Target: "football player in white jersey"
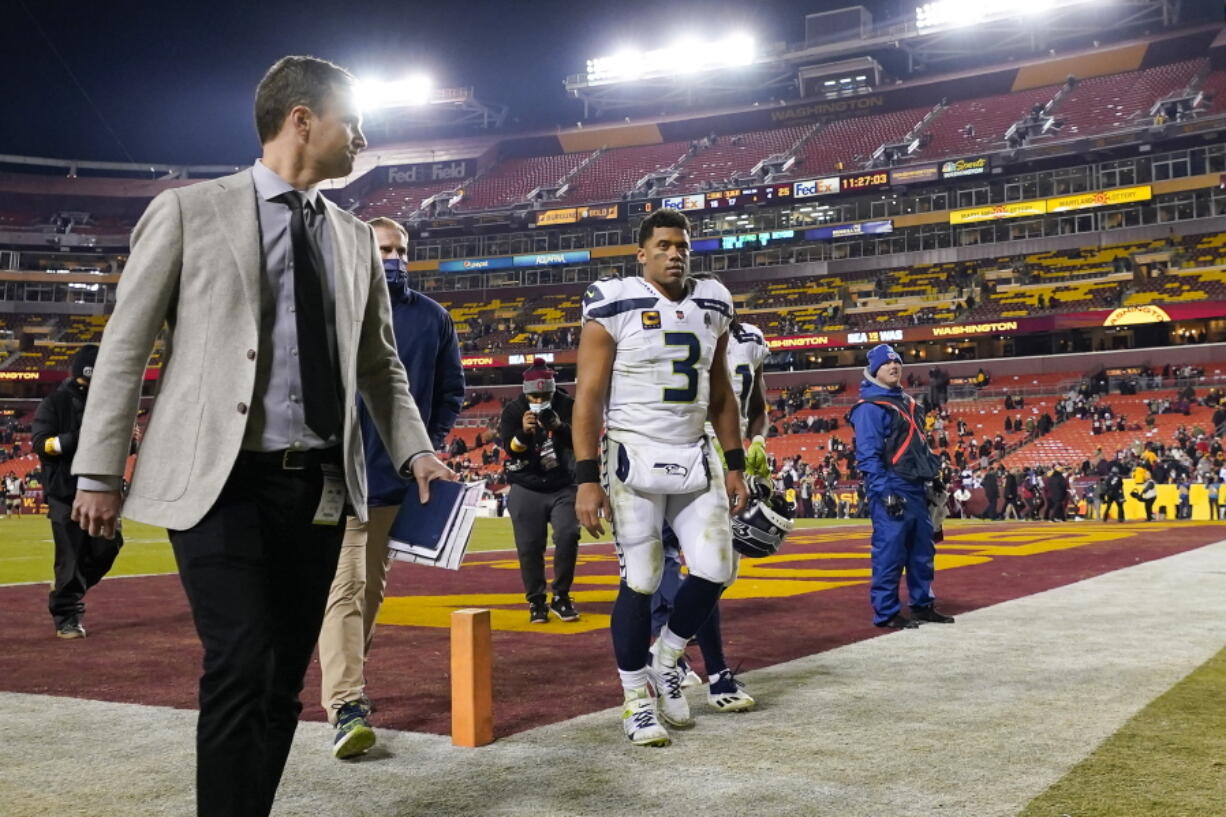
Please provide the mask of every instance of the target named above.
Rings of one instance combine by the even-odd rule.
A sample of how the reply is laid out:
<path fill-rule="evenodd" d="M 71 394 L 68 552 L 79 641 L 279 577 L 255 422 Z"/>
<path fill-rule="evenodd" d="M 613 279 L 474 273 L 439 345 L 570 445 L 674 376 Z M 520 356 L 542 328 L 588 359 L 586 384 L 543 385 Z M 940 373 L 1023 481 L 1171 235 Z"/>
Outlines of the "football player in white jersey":
<path fill-rule="evenodd" d="M 664 208 L 648 216 L 640 225 L 638 258 L 644 275 L 596 282 L 585 293 L 574 413 L 572 422 L 578 489 L 575 510 L 581 524 L 596 536 L 603 536 L 602 517 L 612 522 L 621 580 L 611 624 L 614 652 L 625 695 L 622 717 L 625 734 L 636 745 L 667 745 L 671 738 L 659 719 L 681 728 L 694 724 L 681 687 L 685 672 L 676 665 L 687 643 L 708 616 L 735 570 L 729 515 L 742 511 L 748 498 L 738 407 L 725 364 L 728 327 L 734 317 L 730 295 L 722 283 L 689 277 L 689 222 L 682 213 Z M 676 533 L 689 570 L 649 665 L 651 598 L 660 581 L 663 564 L 661 529 L 666 521 Z M 703 429 L 709 416 L 725 454 L 726 472 Z M 599 459 L 602 419 L 606 430 L 604 442 L 605 484 L 601 484 Z M 656 689 L 656 701 L 649 696 L 648 682 Z"/>
<path fill-rule="evenodd" d="M 757 327 L 734 320 L 729 327 L 727 347 L 727 368 L 738 402 L 742 438 L 752 436 L 754 441 L 747 453 L 746 473 L 769 481 L 764 437 L 768 422 L 762 366 L 769 352 L 764 336 Z M 738 712 L 754 708 L 755 700 L 733 674 L 724 655 L 720 608 L 718 603 L 696 633 L 695 639 L 702 655 L 705 672 L 708 677 L 708 703 L 719 712 Z M 676 592 L 682 580 L 680 570 L 680 550 L 672 530 L 666 526 L 663 532 L 665 560 L 661 582 L 652 600 L 652 633 L 660 632 L 671 613 Z M 687 669 L 685 687 L 700 685 L 702 680 L 688 669 L 688 662 L 682 662 Z"/>

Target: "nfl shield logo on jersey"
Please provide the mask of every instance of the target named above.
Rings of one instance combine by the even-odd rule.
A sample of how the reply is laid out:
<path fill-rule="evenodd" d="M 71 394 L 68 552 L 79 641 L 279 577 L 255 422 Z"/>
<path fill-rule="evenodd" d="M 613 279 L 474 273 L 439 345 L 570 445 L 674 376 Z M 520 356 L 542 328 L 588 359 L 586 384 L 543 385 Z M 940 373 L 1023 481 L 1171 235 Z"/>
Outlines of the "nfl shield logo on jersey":
<path fill-rule="evenodd" d="M 676 310 L 676 316 L 678 320 L 684 320 L 686 316 L 685 315 L 684 311 L 680 310 Z"/>

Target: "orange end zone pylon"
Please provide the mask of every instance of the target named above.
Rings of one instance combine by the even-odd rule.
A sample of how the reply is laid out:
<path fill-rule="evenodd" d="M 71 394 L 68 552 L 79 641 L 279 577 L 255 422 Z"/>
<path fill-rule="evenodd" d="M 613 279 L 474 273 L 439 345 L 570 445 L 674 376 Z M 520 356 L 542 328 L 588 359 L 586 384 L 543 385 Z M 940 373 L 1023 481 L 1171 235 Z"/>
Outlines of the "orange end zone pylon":
<path fill-rule="evenodd" d="M 451 679 L 452 743 L 457 746 L 476 747 L 493 742 L 491 612 L 485 609 L 460 609 L 451 614 Z"/>

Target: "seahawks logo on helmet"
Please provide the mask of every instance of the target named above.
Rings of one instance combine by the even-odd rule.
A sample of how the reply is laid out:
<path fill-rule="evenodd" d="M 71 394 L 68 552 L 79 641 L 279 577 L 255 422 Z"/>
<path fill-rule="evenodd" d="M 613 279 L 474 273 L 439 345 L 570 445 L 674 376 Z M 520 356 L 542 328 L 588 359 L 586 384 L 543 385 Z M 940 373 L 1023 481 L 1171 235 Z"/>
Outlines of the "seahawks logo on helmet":
<path fill-rule="evenodd" d="M 792 511 L 783 497 L 773 492 L 770 482 L 756 477 L 748 477 L 746 481 L 750 491 L 750 497 L 745 508 L 731 520 L 732 543 L 735 551 L 748 558 L 761 558 L 777 552 L 787 534 L 792 531 L 794 524 L 791 518 Z"/>

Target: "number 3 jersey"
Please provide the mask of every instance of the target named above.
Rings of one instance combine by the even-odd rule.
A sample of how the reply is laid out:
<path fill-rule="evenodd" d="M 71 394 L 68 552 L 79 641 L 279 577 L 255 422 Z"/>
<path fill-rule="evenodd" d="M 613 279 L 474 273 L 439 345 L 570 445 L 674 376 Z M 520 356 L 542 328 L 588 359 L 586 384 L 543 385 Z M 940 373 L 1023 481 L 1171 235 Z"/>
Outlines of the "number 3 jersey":
<path fill-rule="evenodd" d="M 672 303 L 643 278 L 637 277 L 603 280 L 589 286 L 583 297 L 583 320 L 595 320 L 613 337 L 616 347 L 605 418 L 607 429 L 622 439 L 638 437 L 658 443 L 692 444 L 702 438 L 710 396 L 710 369 L 719 337 L 726 332 L 734 314 L 730 293 L 721 283 L 712 279 L 690 279 L 684 298 Z"/>

